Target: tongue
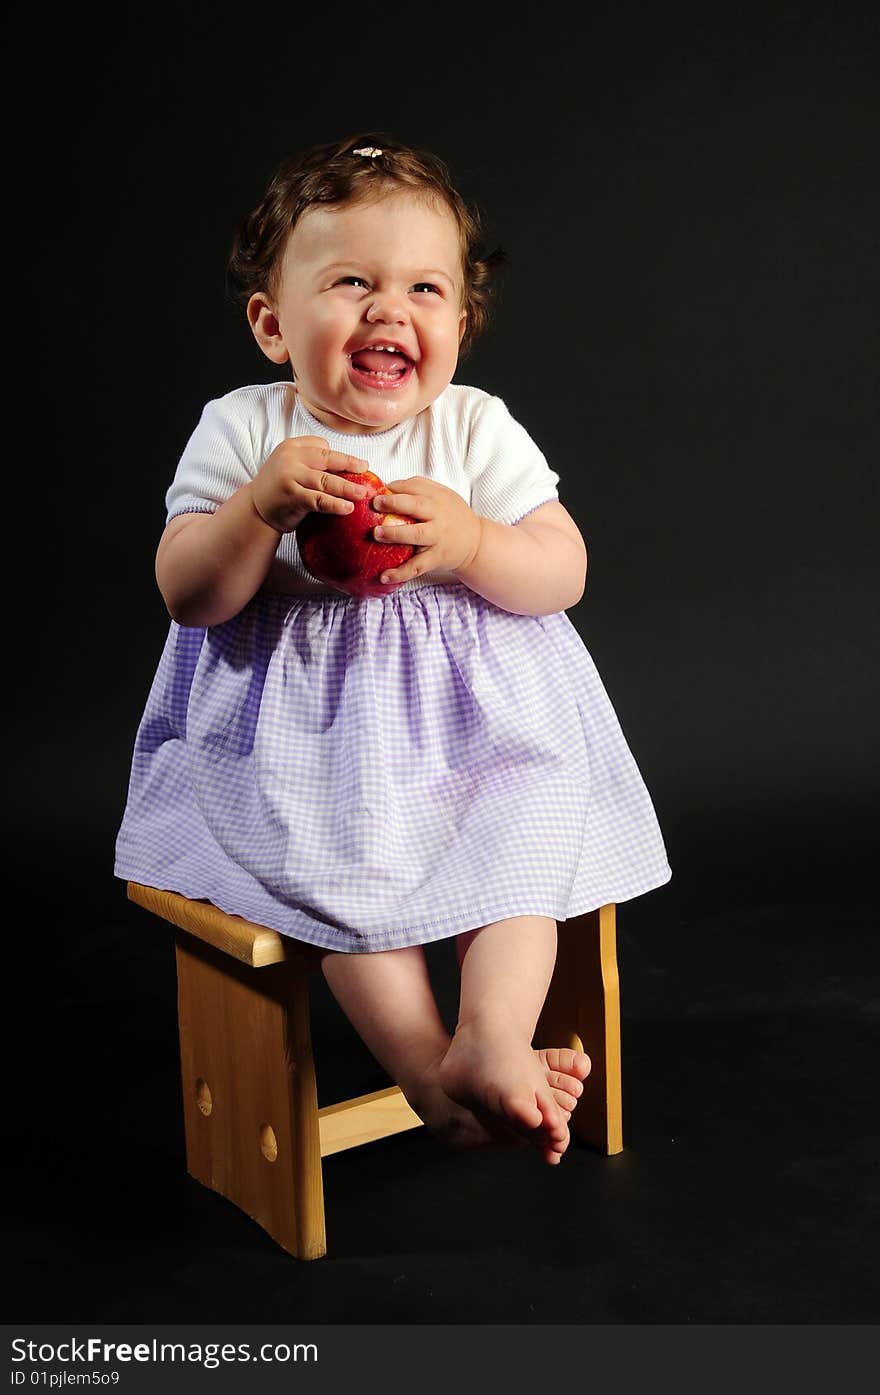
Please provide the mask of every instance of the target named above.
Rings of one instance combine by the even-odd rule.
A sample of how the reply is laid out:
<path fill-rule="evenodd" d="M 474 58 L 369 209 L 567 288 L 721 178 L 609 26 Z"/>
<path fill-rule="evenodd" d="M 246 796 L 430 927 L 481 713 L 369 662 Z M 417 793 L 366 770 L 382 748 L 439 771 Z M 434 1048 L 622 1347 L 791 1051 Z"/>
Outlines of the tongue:
<path fill-rule="evenodd" d="M 380 350 L 372 350 L 368 349 L 352 354 L 352 363 L 359 368 L 369 371 L 377 371 L 386 372 L 401 371 L 406 368 L 408 361 L 402 354 Z"/>

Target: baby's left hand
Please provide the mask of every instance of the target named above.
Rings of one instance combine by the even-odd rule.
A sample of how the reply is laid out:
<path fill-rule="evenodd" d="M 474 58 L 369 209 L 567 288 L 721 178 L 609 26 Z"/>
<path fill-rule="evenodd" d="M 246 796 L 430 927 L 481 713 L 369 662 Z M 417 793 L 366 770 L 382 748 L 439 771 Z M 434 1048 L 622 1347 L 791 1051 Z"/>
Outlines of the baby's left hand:
<path fill-rule="evenodd" d="M 411 544 L 418 549 L 406 563 L 381 575 L 382 583 L 399 584 L 434 569 L 455 571 L 468 565 L 477 552 L 481 531 L 480 519 L 457 492 L 435 481 L 418 476 L 388 483 L 390 494 L 376 495 L 371 504 L 378 512 L 406 514 L 417 521 L 413 524 L 389 525 L 378 524 L 377 529 L 388 533 L 378 541 Z"/>

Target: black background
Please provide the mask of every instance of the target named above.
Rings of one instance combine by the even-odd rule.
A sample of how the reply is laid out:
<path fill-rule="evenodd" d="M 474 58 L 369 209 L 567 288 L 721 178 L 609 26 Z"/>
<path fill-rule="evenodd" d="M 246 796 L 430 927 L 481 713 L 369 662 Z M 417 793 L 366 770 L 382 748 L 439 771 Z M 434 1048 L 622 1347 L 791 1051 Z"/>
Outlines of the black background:
<path fill-rule="evenodd" d="M 28 94 L 9 114 L 7 299 L 17 379 L 10 489 L 21 493 L 10 518 L 9 928 L 21 1055 L 10 1089 L 7 1194 L 15 1197 L 22 1314 L 41 1320 L 279 1320 L 287 1313 L 320 1320 L 644 1322 L 869 1321 L 877 1310 L 867 1262 L 876 1218 L 876 948 L 874 903 L 877 661 L 878 23 L 872 6 L 637 7 L 527 15 L 259 7 L 250 13 L 195 6 L 103 16 L 71 11 L 41 28 L 23 5 L 9 13 L 11 65 Z M 326 1165 L 331 1254 L 318 1266 L 291 1262 L 250 1222 L 185 1178 L 170 933 L 128 905 L 111 868 L 135 731 L 168 624 L 152 571 L 168 482 L 206 399 L 283 374 L 263 357 L 222 286 L 231 233 L 286 153 L 364 130 L 381 130 L 440 154 L 508 257 L 492 327 L 455 376 L 502 396 L 561 473 L 560 497 L 586 537 L 591 564 L 585 599 L 569 614 L 596 662 L 656 804 L 674 872 L 671 885 L 619 909 L 627 1152 L 612 1161 L 572 1152 L 553 1191 L 542 1170 L 498 1155 L 449 1159 L 419 1133 L 358 1150 Z M 321 1100 L 383 1084 L 322 986 L 314 986 Z M 445 1011 L 455 1014 L 451 949 L 431 949 Z"/>

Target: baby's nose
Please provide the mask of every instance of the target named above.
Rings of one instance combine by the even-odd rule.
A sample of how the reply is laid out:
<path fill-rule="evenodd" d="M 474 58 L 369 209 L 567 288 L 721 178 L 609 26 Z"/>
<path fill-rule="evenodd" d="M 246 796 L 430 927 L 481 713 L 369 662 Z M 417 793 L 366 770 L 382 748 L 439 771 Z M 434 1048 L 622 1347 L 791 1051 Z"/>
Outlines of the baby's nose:
<path fill-rule="evenodd" d="M 367 321 L 371 323 L 380 322 L 385 323 L 393 321 L 400 322 L 408 318 L 408 308 L 404 299 L 391 293 L 386 293 L 376 297 L 367 312 Z"/>

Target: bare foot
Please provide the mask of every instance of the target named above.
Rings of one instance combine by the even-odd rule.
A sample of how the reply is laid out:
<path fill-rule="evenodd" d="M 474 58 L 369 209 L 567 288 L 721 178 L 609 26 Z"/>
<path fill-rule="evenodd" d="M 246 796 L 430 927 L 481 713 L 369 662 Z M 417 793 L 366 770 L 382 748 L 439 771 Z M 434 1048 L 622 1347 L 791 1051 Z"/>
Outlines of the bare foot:
<path fill-rule="evenodd" d="M 525 1147 L 530 1140 L 509 1124 L 477 1106 L 478 1113 L 452 1100 L 445 1092 L 439 1080 L 439 1067 L 445 1052 L 434 1060 L 416 1082 L 405 1087 L 403 1091 L 410 1105 L 423 1121 L 430 1132 L 446 1145 L 455 1149 L 468 1149 L 496 1145 L 511 1147 Z M 589 1058 L 583 1053 L 564 1048 L 542 1048 L 534 1053 L 540 1062 L 554 1098 L 568 1121 L 583 1089 L 583 1082 L 590 1070 Z"/>
<path fill-rule="evenodd" d="M 490 1121 L 512 1130 L 540 1148 L 547 1163 L 558 1164 L 569 1143 L 568 1119 L 576 1101 L 575 1074 L 557 1069 L 561 1061 L 555 1056 L 549 1061 L 520 1038 L 508 1025 L 475 1020 L 458 1026 L 449 1047 L 437 1069 L 437 1079 L 449 1099 L 471 1111 L 477 1120 L 490 1129 Z M 556 1078 L 564 1077 L 562 1084 L 551 1084 L 548 1077 L 551 1073 Z M 566 1097 L 565 1108 L 557 1101 L 555 1090 Z"/>
<path fill-rule="evenodd" d="M 584 1052 L 568 1048 L 541 1048 L 535 1052 L 545 1069 L 547 1081 L 556 1101 L 569 1117 L 583 1091 L 583 1083 L 591 1069 L 590 1059 Z"/>
<path fill-rule="evenodd" d="M 481 1119 L 470 1109 L 454 1101 L 447 1095 L 439 1081 L 439 1067 L 445 1056 L 444 1050 L 415 1081 L 401 1086 L 408 1103 L 433 1135 L 446 1145 L 454 1149 L 472 1149 L 491 1145 L 526 1146 L 521 1136 L 492 1117 Z"/>

